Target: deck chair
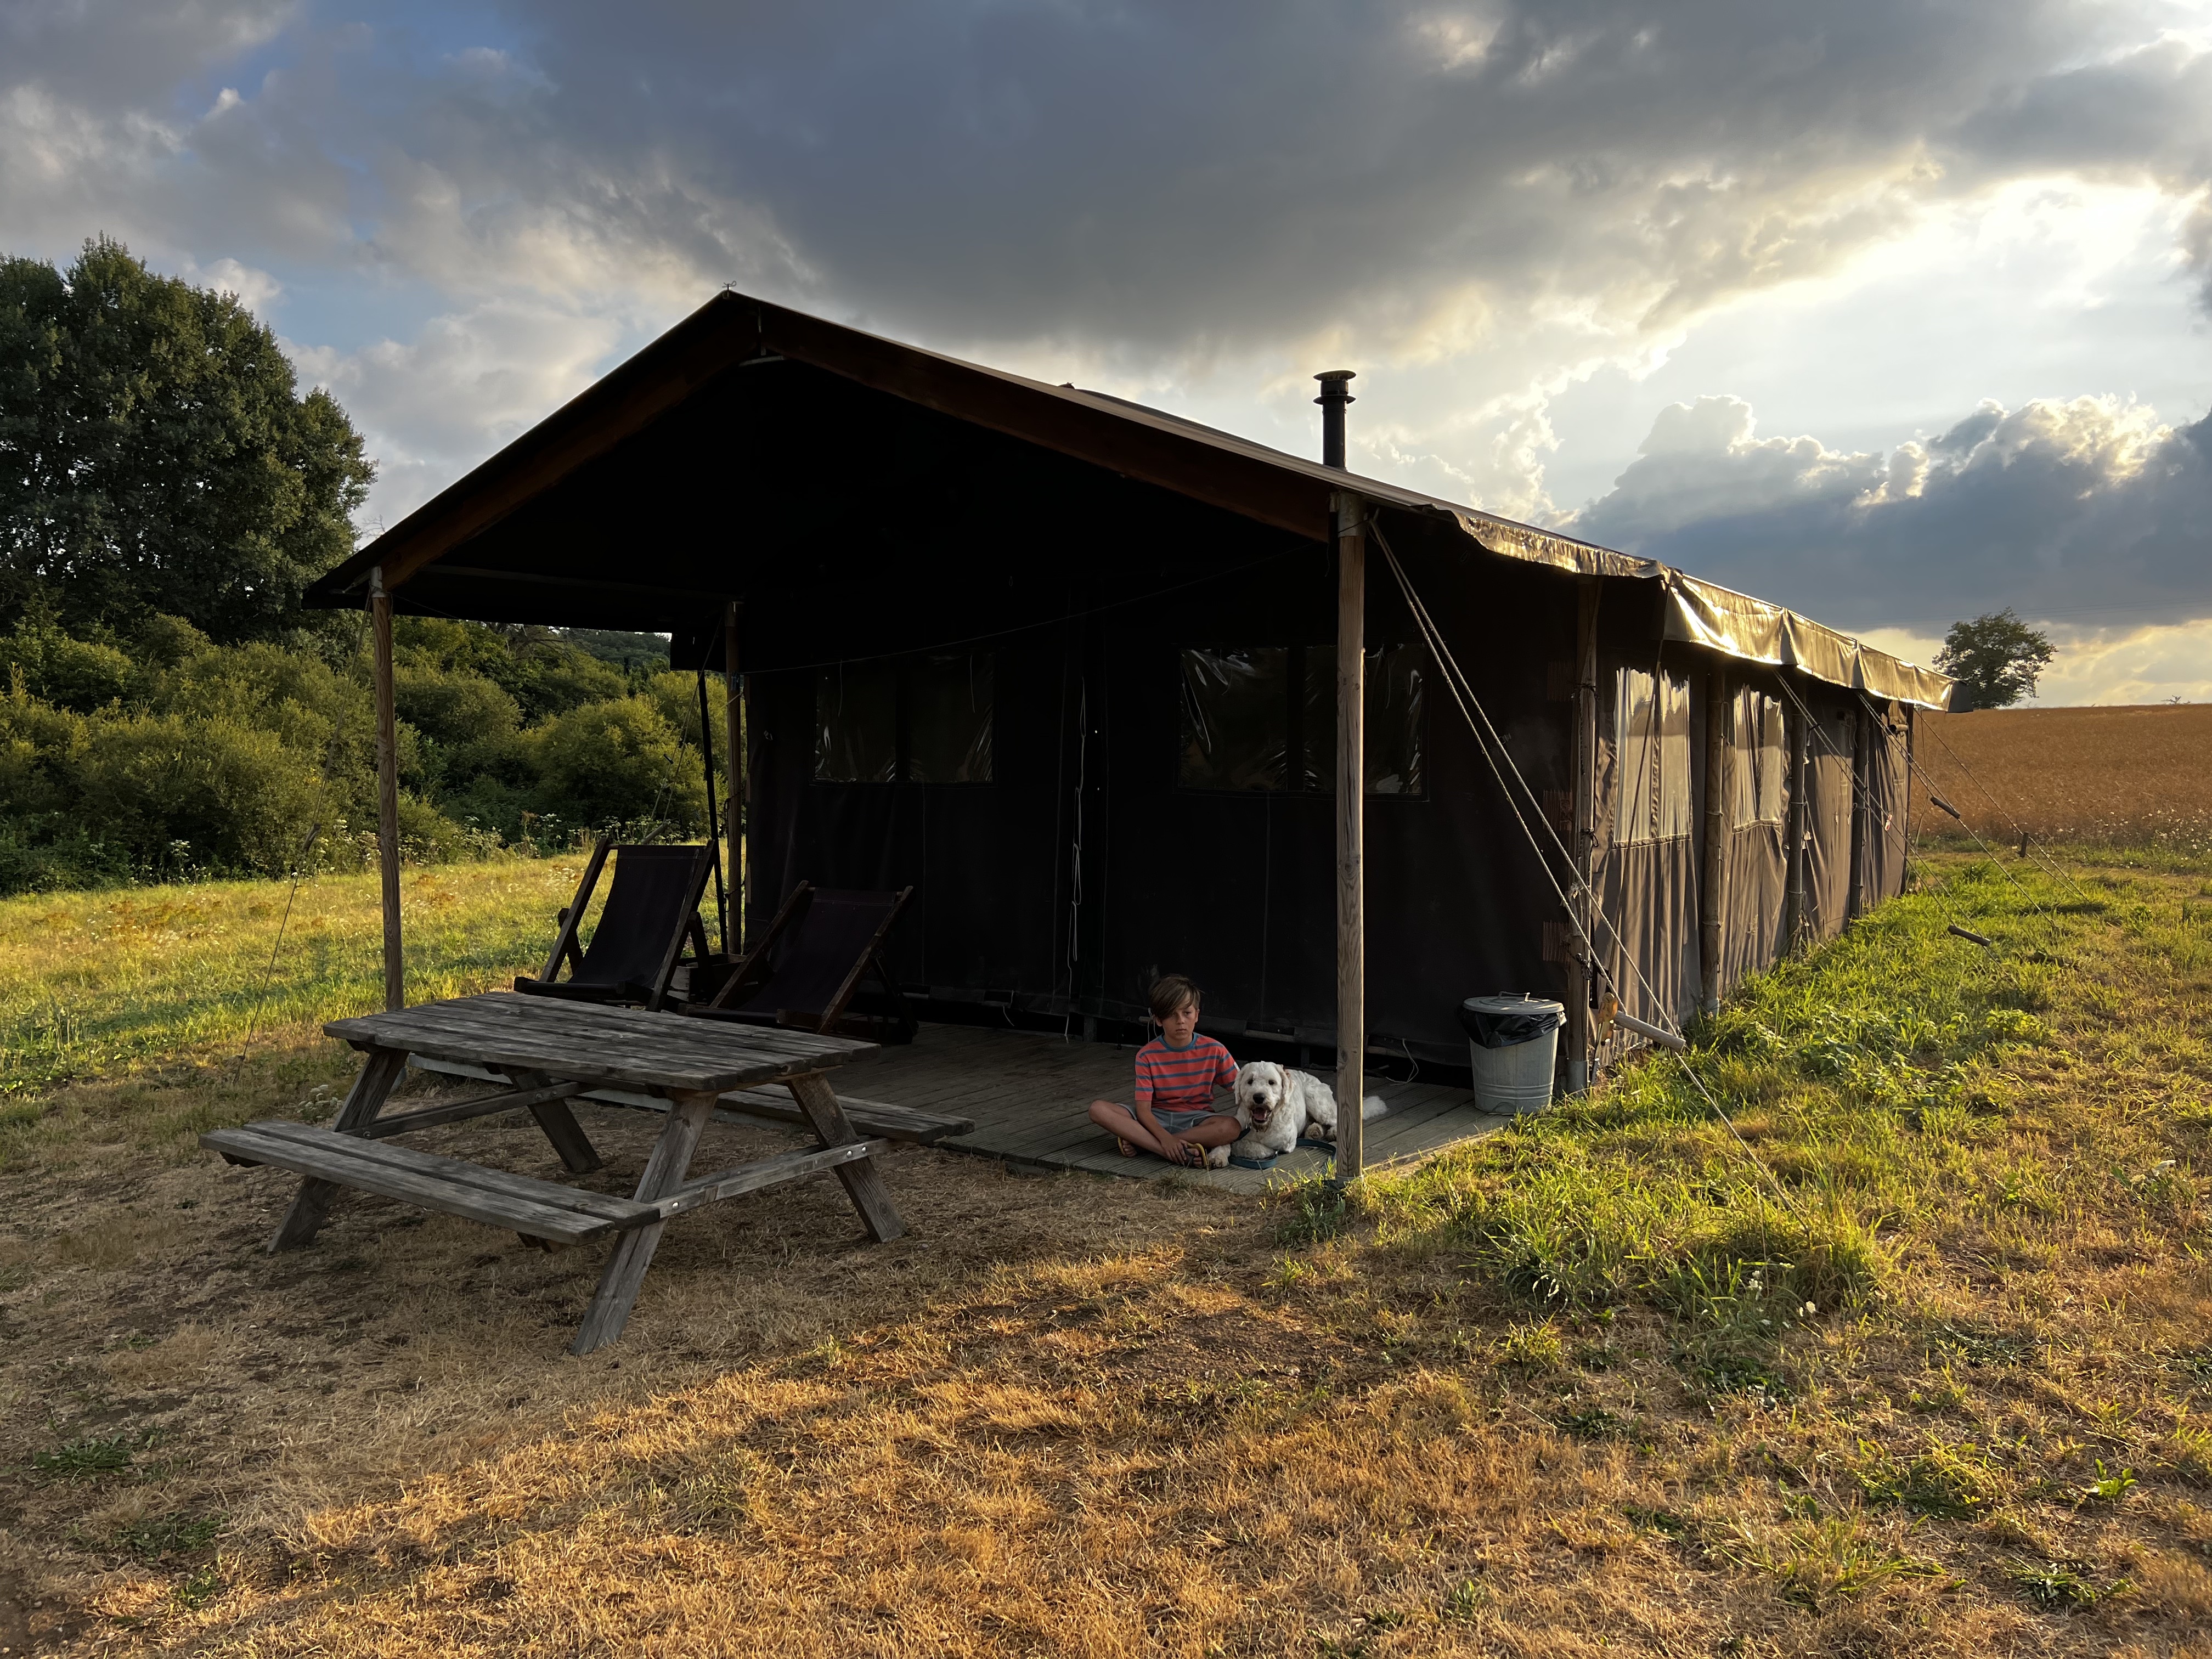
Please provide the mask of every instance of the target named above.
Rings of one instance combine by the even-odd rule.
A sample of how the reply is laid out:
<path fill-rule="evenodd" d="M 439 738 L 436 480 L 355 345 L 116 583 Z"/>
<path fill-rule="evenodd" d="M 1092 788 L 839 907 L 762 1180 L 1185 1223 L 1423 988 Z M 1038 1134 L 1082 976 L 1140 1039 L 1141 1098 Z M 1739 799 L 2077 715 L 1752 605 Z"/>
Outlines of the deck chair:
<path fill-rule="evenodd" d="M 713 846 L 613 846 L 603 842 L 594 848 L 570 906 L 560 913 L 560 933 L 538 978 L 517 977 L 516 992 L 601 1003 L 636 1003 L 658 1011 L 668 1001 L 671 981 L 688 941 L 694 947 L 694 963 L 704 964 L 709 953 L 697 908 L 715 864 Z M 579 925 L 611 851 L 616 863 L 608 899 L 587 948 L 579 952 L 576 939 Z M 564 962 L 570 968 L 568 979 L 557 978 Z"/>
<path fill-rule="evenodd" d="M 818 889 L 801 881 L 781 906 L 767 930 L 711 1000 L 686 1009 L 696 1015 L 763 1024 L 770 1024 L 888 1042 L 912 1042 L 917 1024 L 882 957 L 885 939 L 915 891 L 911 886 L 895 892 Z"/>

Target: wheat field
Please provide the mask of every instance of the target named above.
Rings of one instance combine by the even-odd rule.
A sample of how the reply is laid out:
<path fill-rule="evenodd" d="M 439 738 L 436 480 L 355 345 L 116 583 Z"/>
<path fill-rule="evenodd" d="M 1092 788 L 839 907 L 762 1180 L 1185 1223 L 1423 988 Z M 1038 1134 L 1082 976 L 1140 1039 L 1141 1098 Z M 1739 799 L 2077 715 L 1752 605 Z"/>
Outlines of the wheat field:
<path fill-rule="evenodd" d="M 2023 831 L 2035 841 L 2201 854 L 2212 849 L 2212 704 L 1987 710 L 1957 715 L 1920 714 L 1916 731 L 1915 765 L 1923 775 L 1914 791 L 1913 823 L 1925 835 L 1963 837 L 1956 823 L 1928 804 L 1930 787 L 1959 811 L 1967 829 L 1993 846 L 2016 847 Z"/>

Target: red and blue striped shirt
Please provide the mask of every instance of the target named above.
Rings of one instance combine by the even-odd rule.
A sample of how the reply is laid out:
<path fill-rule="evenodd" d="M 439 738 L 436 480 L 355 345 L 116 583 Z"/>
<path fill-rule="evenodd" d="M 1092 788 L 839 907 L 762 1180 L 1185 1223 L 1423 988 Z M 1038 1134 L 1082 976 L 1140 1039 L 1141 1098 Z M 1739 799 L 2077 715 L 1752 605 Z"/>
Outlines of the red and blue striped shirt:
<path fill-rule="evenodd" d="M 1190 1046 L 1181 1049 L 1170 1048 L 1163 1039 L 1156 1038 L 1139 1049 L 1135 1058 L 1135 1086 L 1137 1104 L 1176 1110 L 1203 1110 L 1211 1105 L 1215 1088 L 1233 1085 L 1238 1066 L 1222 1043 L 1204 1035 L 1194 1035 Z"/>

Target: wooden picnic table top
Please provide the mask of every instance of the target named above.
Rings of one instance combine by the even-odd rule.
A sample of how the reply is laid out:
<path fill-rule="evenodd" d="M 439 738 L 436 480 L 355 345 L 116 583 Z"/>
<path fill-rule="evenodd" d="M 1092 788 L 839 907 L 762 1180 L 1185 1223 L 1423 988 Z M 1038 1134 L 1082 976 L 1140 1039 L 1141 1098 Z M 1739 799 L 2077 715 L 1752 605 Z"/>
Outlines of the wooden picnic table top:
<path fill-rule="evenodd" d="M 786 1029 L 710 1022 L 675 1014 L 501 992 L 491 992 L 328 1023 L 325 1031 L 358 1048 L 393 1050 L 431 1058 L 531 1070 L 568 1079 L 629 1085 L 653 1092 L 676 1094 L 726 1091 L 773 1082 L 863 1059 L 878 1052 L 875 1043 Z"/>

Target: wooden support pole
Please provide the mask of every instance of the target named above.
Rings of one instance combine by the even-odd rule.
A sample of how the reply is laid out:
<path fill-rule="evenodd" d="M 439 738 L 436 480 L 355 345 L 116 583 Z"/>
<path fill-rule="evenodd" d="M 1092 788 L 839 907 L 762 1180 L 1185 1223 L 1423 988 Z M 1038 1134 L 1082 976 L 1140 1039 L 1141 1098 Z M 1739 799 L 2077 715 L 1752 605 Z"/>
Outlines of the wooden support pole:
<path fill-rule="evenodd" d="M 400 897 L 397 758 L 392 600 L 384 583 L 382 565 L 370 572 L 369 588 L 374 645 L 374 671 L 379 791 L 378 839 L 381 882 L 386 1007 L 390 1012 L 405 1006 Z"/>
<path fill-rule="evenodd" d="M 1585 950 L 1595 950 L 1595 917 L 1590 894 L 1594 872 L 1598 699 L 1598 618 L 1601 578 L 1577 577 L 1577 687 L 1574 719 L 1571 898 L 1581 937 L 1573 944 L 1567 1014 L 1566 1090 L 1571 1094 L 1589 1087 L 1593 1031 L 1591 1017 L 1597 962 L 1584 957 Z"/>
<path fill-rule="evenodd" d="M 1363 1174 L 1365 1025 L 1364 878 L 1365 560 L 1364 497 L 1342 490 L 1335 497 L 1339 586 L 1336 741 L 1338 1058 L 1335 1086 L 1339 1109 L 1335 1158 L 1337 1180 L 1349 1182 Z"/>
<path fill-rule="evenodd" d="M 726 605 L 724 621 L 725 664 L 724 675 L 726 772 L 726 827 L 731 893 L 736 943 L 732 954 L 741 954 L 744 947 L 748 863 L 746 835 L 749 818 L 747 762 L 745 757 L 739 641 L 740 603 L 732 600 Z"/>
<path fill-rule="evenodd" d="M 1802 944 L 1808 920 L 1806 889 L 1806 842 L 1809 829 L 1808 793 L 1809 734 L 1807 712 L 1795 697 L 1785 714 L 1790 733 L 1790 791 L 1787 822 L 1787 895 L 1785 908 L 1784 954 L 1795 952 Z"/>
<path fill-rule="evenodd" d="M 1701 927 L 1702 1007 L 1708 1015 L 1717 1012 L 1721 995 L 1725 882 L 1730 821 L 1729 793 L 1733 714 L 1726 671 L 1717 667 L 1708 676 L 1707 712 L 1706 800 L 1701 890 Z"/>

